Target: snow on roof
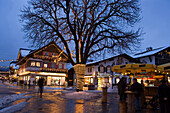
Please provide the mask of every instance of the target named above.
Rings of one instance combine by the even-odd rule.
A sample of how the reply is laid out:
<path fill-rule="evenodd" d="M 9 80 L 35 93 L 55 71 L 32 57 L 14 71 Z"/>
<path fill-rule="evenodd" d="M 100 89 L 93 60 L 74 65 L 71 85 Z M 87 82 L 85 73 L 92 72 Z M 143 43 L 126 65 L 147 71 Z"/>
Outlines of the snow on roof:
<path fill-rule="evenodd" d="M 28 55 L 31 51 L 31 49 L 25 49 L 21 48 L 20 50 L 21 52 L 21 56 L 24 57 Z"/>
<path fill-rule="evenodd" d="M 106 58 L 98 60 L 94 60 L 96 61 L 85 63 L 88 65 L 100 62 L 104 60 L 106 60 L 120 55 L 114 55 L 112 56 L 107 56 Z"/>
<path fill-rule="evenodd" d="M 161 51 L 169 47 L 170 47 L 170 46 L 164 46 L 166 47 L 162 47 L 154 49 L 150 51 L 147 51 L 133 55 L 131 56 L 134 58 L 138 58 L 147 56 L 152 55 Z"/>
<path fill-rule="evenodd" d="M 19 69 L 19 65 L 16 65 L 16 63 L 13 63 L 9 65 L 11 66 L 9 67 L 13 67 L 13 69 Z"/>

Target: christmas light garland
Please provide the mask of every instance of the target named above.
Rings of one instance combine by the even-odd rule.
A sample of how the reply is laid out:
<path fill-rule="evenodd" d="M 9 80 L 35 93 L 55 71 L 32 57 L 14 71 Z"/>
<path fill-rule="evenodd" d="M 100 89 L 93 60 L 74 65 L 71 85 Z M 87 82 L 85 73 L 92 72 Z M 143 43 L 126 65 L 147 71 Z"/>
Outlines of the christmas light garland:
<path fill-rule="evenodd" d="M 15 60 L 0 60 L 0 62 L 6 62 L 13 61 Z"/>

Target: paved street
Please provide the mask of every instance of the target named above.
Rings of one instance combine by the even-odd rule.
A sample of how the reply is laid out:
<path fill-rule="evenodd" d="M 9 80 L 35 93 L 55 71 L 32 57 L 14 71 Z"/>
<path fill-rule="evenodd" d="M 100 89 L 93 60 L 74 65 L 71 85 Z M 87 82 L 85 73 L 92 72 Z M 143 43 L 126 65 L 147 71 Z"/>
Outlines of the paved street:
<path fill-rule="evenodd" d="M 17 100 L 10 105 L 14 105 L 19 103 L 25 101 L 29 102 L 24 109 L 21 110 L 16 112 L 17 113 L 118 113 L 118 109 L 119 107 L 118 103 L 119 97 L 116 93 L 108 94 L 108 101 L 106 104 L 102 104 L 101 99 L 101 92 L 100 94 L 99 92 L 100 96 L 94 99 L 86 100 L 82 99 L 76 100 L 72 99 L 68 99 L 61 97 L 62 93 L 63 90 L 45 90 L 42 98 L 40 98 L 38 93 L 35 93 L 38 91 L 34 89 L 28 89 L 30 90 L 24 89 L 19 89 L 6 87 L 5 89 L 4 87 L 0 89 L 0 95 L 2 95 L 2 92 L 7 95 L 12 94 L 28 92 L 32 92 L 32 93 L 28 95 L 34 96 L 31 98 L 26 100 L 26 99 Z M 158 113 L 158 111 L 154 111 L 150 109 L 147 109 L 137 113 Z M 34 90 L 34 94 L 33 92 Z"/>

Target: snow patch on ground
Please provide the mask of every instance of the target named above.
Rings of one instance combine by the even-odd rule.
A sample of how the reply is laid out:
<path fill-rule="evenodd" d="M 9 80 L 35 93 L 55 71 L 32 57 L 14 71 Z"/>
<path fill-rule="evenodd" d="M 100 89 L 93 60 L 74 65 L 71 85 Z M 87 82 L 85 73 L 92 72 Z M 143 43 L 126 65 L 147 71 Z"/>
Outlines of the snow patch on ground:
<path fill-rule="evenodd" d="M 13 113 L 20 110 L 24 108 L 28 102 L 22 102 L 13 106 L 8 107 L 1 110 L 0 109 L 0 113 Z"/>
<path fill-rule="evenodd" d="M 25 98 L 30 98 L 33 96 L 25 96 L 26 94 L 30 94 L 28 93 L 24 93 L 20 94 L 17 94 L 6 96 L 2 98 L 0 98 L 0 108 L 5 106 L 7 104 L 20 99 Z"/>
<path fill-rule="evenodd" d="M 16 86 L 15 86 L 7 82 L 5 82 L 2 84 L 12 87 L 18 87 Z"/>
<path fill-rule="evenodd" d="M 48 89 L 55 90 L 63 90 L 64 88 L 51 87 L 46 87 L 45 85 L 44 89 Z"/>
<path fill-rule="evenodd" d="M 44 86 L 43 90 L 44 89 L 48 89 L 53 90 L 63 90 L 65 88 L 53 87 Z M 39 89 L 39 87 L 35 88 L 38 89 Z"/>
<path fill-rule="evenodd" d="M 66 93 L 62 96 L 65 98 L 72 99 L 92 99 L 96 97 L 99 97 L 99 94 L 92 93 L 80 91 L 81 92 L 78 92 Z"/>
<path fill-rule="evenodd" d="M 75 87 L 67 87 L 69 88 L 64 88 L 68 90 L 73 90 L 77 88 Z"/>

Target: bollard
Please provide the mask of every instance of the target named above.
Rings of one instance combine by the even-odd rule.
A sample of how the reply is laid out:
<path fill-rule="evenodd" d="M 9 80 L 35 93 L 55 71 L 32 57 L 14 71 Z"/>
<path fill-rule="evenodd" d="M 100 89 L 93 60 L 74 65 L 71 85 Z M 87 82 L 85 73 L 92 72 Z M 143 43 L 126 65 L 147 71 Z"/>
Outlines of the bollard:
<path fill-rule="evenodd" d="M 119 104 L 119 113 L 127 113 L 127 102 L 125 101 L 120 101 Z"/>
<path fill-rule="evenodd" d="M 107 87 L 103 87 L 102 90 L 103 90 L 102 93 L 102 103 L 107 103 Z"/>

